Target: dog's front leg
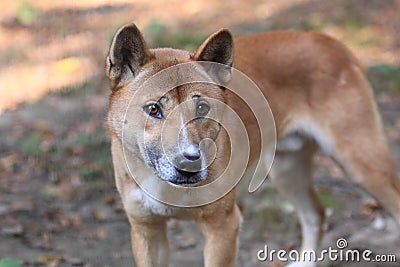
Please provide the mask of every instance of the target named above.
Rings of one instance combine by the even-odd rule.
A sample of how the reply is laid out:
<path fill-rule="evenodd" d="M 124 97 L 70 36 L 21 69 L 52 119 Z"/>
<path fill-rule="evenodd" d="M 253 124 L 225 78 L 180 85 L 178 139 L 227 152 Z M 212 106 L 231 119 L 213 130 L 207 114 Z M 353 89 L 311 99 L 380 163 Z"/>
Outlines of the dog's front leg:
<path fill-rule="evenodd" d="M 169 248 L 166 233 L 166 221 L 164 220 L 149 223 L 148 221 L 144 222 L 137 221 L 130 218 L 131 230 L 131 240 L 132 248 L 135 260 L 137 267 L 167 267 L 168 265 Z"/>
<path fill-rule="evenodd" d="M 239 209 L 235 203 L 232 208 L 228 210 L 224 210 L 224 208 L 215 210 L 215 212 L 199 217 L 196 221 L 205 238 L 204 259 L 205 267 L 231 267 L 235 265 L 236 254 L 238 243 L 238 233 L 240 225 L 241 217 Z"/>

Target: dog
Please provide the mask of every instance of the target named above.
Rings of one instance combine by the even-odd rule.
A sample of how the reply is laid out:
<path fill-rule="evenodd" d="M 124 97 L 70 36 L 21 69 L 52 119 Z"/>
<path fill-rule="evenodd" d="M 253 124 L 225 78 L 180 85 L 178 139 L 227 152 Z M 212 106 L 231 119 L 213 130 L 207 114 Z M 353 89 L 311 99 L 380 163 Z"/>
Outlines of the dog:
<path fill-rule="evenodd" d="M 111 148 L 116 184 L 131 226 L 131 243 L 136 265 L 140 267 L 168 266 L 169 249 L 166 234 L 166 221 L 170 218 L 193 219 L 205 238 L 204 263 L 206 267 L 234 267 L 238 243 L 238 233 L 241 221 L 240 211 L 235 201 L 235 189 L 230 190 L 219 199 L 199 206 L 181 207 L 164 203 L 148 194 L 140 184 L 155 180 L 167 183 L 173 188 L 195 188 L 214 181 L 228 165 L 230 156 L 228 132 L 215 120 L 207 119 L 206 115 L 214 112 L 218 118 L 218 106 L 210 98 L 227 105 L 238 114 L 247 131 L 251 149 L 247 168 L 252 169 L 252 164 L 259 159 L 261 144 L 260 132 L 268 129 L 258 129 L 257 121 L 242 100 L 222 85 L 229 84 L 232 65 L 256 83 L 268 101 L 275 122 L 276 142 L 275 158 L 269 176 L 279 192 L 293 205 L 298 215 L 302 231 L 302 250 L 316 250 L 321 239 L 324 211 L 314 191 L 312 180 L 312 158 L 319 149 L 333 158 L 343 169 L 351 181 L 370 194 L 400 223 L 400 181 L 384 135 L 383 128 L 371 88 L 358 61 L 341 42 L 322 34 L 306 32 L 268 32 L 236 38 L 227 30 L 223 29 L 213 34 L 204 41 L 194 53 L 170 48 L 149 49 L 141 33 L 132 22 L 118 29 L 113 39 L 106 60 L 106 73 L 110 83 L 111 91 L 107 123 L 111 139 Z M 225 66 L 226 73 L 216 73 L 199 65 L 191 70 L 191 74 L 212 81 L 218 80 L 218 85 L 210 83 L 184 84 L 162 93 L 156 88 L 144 88 L 139 95 L 138 90 L 152 77 L 171 67 L 182 63 L 211 62 Z M 215 143 L 216 151 L 215 159 L 204 168 L 206 160 L 200 144 L 205 137 Z M 182 67 L 175 75 L 169 74 L 161 84 L 168 83 L 168 78 L 178 85 L 179 79 L 184 79 L 187 69 Z M 315 266 L 314 262 L 299 262 L 299 266 Z M 162 124 L 169 119 L 169 129 L 162 131 Z M 198 169 L 190 172 L 185 168 L 196 165 Z M 173 108 L 184 103 L 185 108 L 177 111 Z M 175 194 L 162 191 L 159 196 L 170 196 Z"/>

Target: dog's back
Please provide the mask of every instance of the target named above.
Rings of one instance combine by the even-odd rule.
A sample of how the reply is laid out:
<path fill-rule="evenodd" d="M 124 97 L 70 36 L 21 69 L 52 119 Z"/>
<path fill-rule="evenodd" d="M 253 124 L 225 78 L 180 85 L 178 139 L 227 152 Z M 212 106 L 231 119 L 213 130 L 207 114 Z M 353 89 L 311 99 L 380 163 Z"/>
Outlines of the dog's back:
<path fill-rule="evenodd" d="M 316 249 L 321 236 L 321 225 L 323 221 L 324 212 L 313 189 L 312 179 L 312 158 L 319 148 L 338 162 L 352 182 L 364 189 L 377 199 L 393 216 L 400 224 L 400 182 L 386 142 L 381 121 L 374 99 L 373 92 L 358 62 L 345 46 L 332 38 L 321 34 L 300 32 L 274 32 L 258 34 L 239 38 L 235 40 L 235 67 L 249 76 L 260 88 L 268 101 L 275 119 L 278 140 L 275 160 L 270 174 L 279 191 L 293 204 L 299 216 L 302 225 L 303 239 L 302 249 Z M 243 116 L 248 128 L 257 121 L 247 112 Z M 257 134 L 250 132 L 253 148 L 260 146 Z M 243 104 L 234 97 L 232 106 L 238 105 L 238 112 L 243 109 Z"/>

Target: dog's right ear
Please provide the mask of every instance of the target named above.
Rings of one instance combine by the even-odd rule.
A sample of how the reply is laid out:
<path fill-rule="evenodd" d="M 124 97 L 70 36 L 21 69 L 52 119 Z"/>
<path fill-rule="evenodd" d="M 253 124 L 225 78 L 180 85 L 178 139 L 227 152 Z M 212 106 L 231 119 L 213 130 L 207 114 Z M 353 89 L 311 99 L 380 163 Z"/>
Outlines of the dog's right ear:
<path fill-rule="evenodd" d="M 114 90 L 123 85 L 136 76 L 142 66 L 147 63 L 152 56 L 146 44 L 142 35 L 134 23 L 130 23 L 125 25 L 119 29 L 113 38 L 108 55 L 106 59 L 106 74 L 109 78 L 111 90 Z"/>

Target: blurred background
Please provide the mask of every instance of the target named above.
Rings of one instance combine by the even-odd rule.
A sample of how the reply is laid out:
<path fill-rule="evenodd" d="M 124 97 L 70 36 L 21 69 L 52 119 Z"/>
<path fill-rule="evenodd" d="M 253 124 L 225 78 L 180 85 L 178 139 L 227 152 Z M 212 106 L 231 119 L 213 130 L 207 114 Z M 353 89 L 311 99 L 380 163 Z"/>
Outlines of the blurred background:
<path fill-rule="evenodd" d="M 176 47 L 193 51 L 208 35 L 221 28 L 229 28 L 235 36 L 273 30 L 302 30 L 323 32 L 344 42 L 361 61 L 375 92 L 389 142 L 399 170 L 400 164 L 400 0 L 263 0 L 200 1 L 90 0 L 73 1 L 51 0 L 0 1 L 0 260 L 0 267 L 37 266 L 134 266 L 130 249 L 129 226 L 114 184 L 108 137 L 104 126 L 109 90 L 104 71 L 104 61 L 112 36 L 121 25 L 133 20 L 143 32 L 150 47 Z M 373 200 L 347 182 L 339 168 L 323 155 L 316 159 L 317 167 L 315 177 L 319 197 L 326 208 L 328 217 L 325 229 L 324 247 L 334 244 L 339 237 L 346 237 L 351 248 L 369 249 L 376 253 L 397 255 L 397 264 L 326 263 L 322 266 L 400 266 L 400 236 L 394 229 L 393 223 Z M 300 231 L 293 208 L 277 195 L 267 182 L 262 189 L 240 201 L 244 217 L 237 266 L 268 266 L 258 262 L 256 253 L 266 245 L 276 249 L 296 249 L 300 243 Z M 171 266 L 202 266 L 202 247 L 204 242 L 192 223 L 171 220 L 170 227 Z"/>

